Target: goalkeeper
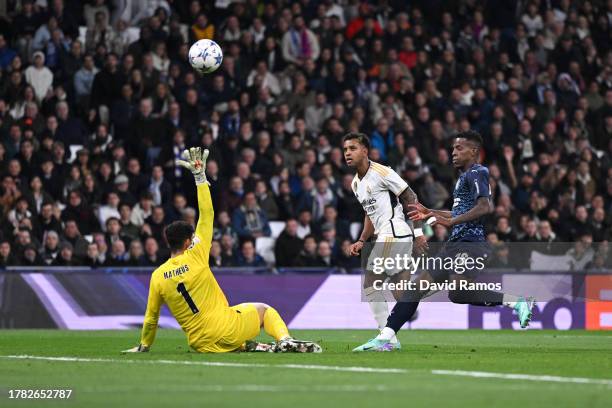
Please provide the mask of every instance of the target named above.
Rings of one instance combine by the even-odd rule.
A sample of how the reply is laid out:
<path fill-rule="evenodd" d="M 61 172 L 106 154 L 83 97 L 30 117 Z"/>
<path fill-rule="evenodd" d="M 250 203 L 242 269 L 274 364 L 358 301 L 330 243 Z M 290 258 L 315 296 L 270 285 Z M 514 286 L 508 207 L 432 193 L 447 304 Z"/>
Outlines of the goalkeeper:
<path fill-rule="evenodd" d="M 263 351 L 286 352 L 320 352 L 321 348 L 317 343 L 295 340 L 290 336 L 286 325 L 275 309 L 263 303 L 245 303 L 230 307 L 209 266 L 209 254 L 212 238 L 214 214 L 209 187 L 205 173 L 205 167 L 208 150 L 202 152 L 200 148 L 193 148 L 184 151 L 178 163 L 193 173 L 196 182 L 199 210 L 199 217 L 195 231 L 189 223 L 182 221 L 176 221 L 167 226 L 164 233 L 171 252 L 171 257 L 154 271 L 151 276 L 147 307 L 142 330 L 140 344 L 125 352 L 145 352 L 149 350 L 155 339 L 161 305 L 165 302 L 187 336 L 188 344 L 198 352 Z M 277 341 L 273 345 L 263 344 L 250 341 L 258 335 L 261 327 Z"/>

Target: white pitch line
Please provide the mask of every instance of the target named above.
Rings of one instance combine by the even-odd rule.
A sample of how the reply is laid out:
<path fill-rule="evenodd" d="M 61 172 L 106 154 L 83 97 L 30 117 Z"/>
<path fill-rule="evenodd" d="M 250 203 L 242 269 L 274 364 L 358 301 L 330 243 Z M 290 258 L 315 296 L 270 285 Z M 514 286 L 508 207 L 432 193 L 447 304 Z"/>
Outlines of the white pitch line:
<path fill-rule="evenodd" d="M 546 382 L 571 383 L 590 384 L 607 385 L 612 387 L 612 380 L 608 379 L 585 378 L 581 377 L 568 377 L 545 375 L 516 374 L 508 373 L 483 372 L 477 371 L 451 370 L 432 370 L 431 373 L 435 375 L 464 376 L 478 378 L 491 378 L 515 380 L 524 380 Z"/>
<path fill-rule="evenodd" d="M 9 355 L 5 356 L 0 356 L 0 358 L 13 359 L 26 359 L 50 361 L 75 362 L 125 363 L 167 364 L 174 365 L 191 365 L 202 366 L 225 367 L 256 368 L 280 368 L 295 369 L 318 370 L 348 372 L 377 373 L 407 373 L 408 370 L 397 368 L 380 368 L 370 367 L 348 366 L 311 365 L 291 364 L 276 364 L 254 363 L 219 362 L 203 361 L 160 360 L 109 359 L 93 358 L 67 357 L 60 356 L 56 357 L 27 355 Z"/>
<path fill-rule="evenodd" d="M 229 362 L 194 361 L 168 360 L 150 360 L 116 359 L 88 358 L 61 356 L 54 357 L 48 356 L 22 355 L 8 355 L 0 357 L 6 359 L 23 359 L 68 362 L 79 362 L 120 363 L 135 364 L 140 363 L 153 364 L 183 365 L 221 367 L 254 368 L 275 368 L 296 369 L 367 373 L 404 374 L 417 371 L 398 368 L 382 368 L 368 367 L 288 364 L 243 363 Z M 590 384 L 612 386 L 612 379 L 585 378 L 581 377 L 568 377 L 544 375 L 518 374 L 459 370 L 444 370 L 434 369 L 429 372 L 434 375 L 460 376 L 476 378 L 491 378 L 511 380 L 523 380 L 543 382 Z"/>
<path fill-rule="evenodd" d="M 254 384 L 224 385 L 225 384 L 205 384 L 207 385 L 187 386 L 178 386 L 164 387 L 165 390 L 171 392 L 310 392 L 362 392 L 385 391 L 401 391 L 406 389 L 400 386 L 390 386 L 378 384 L 370 385 L 276 385 Z M 109 387 L 103 386 L 95 386 L 91 387 L 85 387 L 78 391 L 89 392 L 128 392 L 136 390 L 131 386 L 113 386 Z"/>

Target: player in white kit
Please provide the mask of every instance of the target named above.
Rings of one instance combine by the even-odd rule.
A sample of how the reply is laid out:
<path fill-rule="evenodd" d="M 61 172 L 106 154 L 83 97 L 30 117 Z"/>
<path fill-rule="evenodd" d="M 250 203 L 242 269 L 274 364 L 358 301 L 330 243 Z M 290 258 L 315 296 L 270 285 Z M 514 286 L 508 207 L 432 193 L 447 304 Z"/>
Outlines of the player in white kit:
<path fill-rule="evenodd" d="M 397 281 L 401 279 L 410 280 L 410 272 L 399 267 L 385 268 L 386 277 L 376 273 L 374 266 L 376 259 L 393 258 L 406 255 L 410 256 L 413 252 L 413 240 L 415 254 L 422 254 L 427 249 L 427 242 L 422 232 L 420 223 L 415 223 L 413 230 L 406 219 L 405 214 L 409 209 L 408 205 L 417 203 L 417 196 L 404 180 L 391 168 L 369 160 L 368 156 L 370 145 L 368 137 L 361 133 L 349 133 L 343 137 L 344 157 L 349 167 L 356 168 L 356 174 L 352 184 L 352 190 L 366 213 L 363 230 L 358 240 L 350 248 L 351 255 L 356 256 L 360 254 L 364 245 L 371 238 L 373 242 L 372 250 L 368 257 L 366 271 L 363 284 L 363 293 L 370 306 L 371 310 L 380 330 L 385 327 L 388 315 L 388 307 L 384 291 L 376 289 L 374 283 L 383 277 L 391 281 Z M 402 347 L 396 338 L 391 341 L 397 349 Z M 393 292 L 394 297 L 399 300 L 400 292 Z"/>

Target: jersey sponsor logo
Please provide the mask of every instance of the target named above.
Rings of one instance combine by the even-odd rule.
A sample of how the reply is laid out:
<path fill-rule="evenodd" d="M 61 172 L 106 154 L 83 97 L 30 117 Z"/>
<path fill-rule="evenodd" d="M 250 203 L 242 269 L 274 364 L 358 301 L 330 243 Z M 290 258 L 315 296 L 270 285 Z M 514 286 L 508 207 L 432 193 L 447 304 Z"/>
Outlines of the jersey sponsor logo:
<path fill-rule="evenodd" d="M 179 276 L 189 271 L 189 266 L 185 264 L 173 270 L 167 271 L 163 273 L 164 277 L 164 279 L 168 279 L 174 277 Z"/>
<path fill-rule="evenodd" d="M 375 198 L 372 198 L 368 199 L 362 199 L 361 204 L 364 209 L 368 214 L 372 214 L 375 212 L 376 208 L 375 203 L 376 205 L 377 200 Z"/>

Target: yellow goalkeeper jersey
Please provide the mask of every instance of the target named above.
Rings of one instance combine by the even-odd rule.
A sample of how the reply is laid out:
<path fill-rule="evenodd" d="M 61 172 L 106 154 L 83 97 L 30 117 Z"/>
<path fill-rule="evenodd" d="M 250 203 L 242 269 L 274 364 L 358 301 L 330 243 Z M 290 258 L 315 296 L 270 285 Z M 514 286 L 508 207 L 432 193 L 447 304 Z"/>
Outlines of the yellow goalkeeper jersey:
<path fill-rule="evenodd" d="M 208 184 L 204 183 L 197 186 L 199 217 L 192 246 L 182 254 L 169 259 L 155 270 L 151 276 L 147 307 L 141 337 L 141 344 L 151 346 L 155 338 L 161 305 L 165 302 L 187 336 L 189 345 L 215 343 L 237 322 L 237 312 L 229 308 L 228 302 L 211 271 L 208 261 L 212 238 L 214 213 Z"/>

